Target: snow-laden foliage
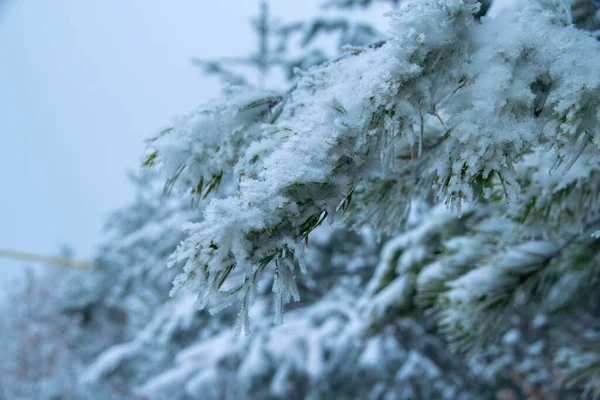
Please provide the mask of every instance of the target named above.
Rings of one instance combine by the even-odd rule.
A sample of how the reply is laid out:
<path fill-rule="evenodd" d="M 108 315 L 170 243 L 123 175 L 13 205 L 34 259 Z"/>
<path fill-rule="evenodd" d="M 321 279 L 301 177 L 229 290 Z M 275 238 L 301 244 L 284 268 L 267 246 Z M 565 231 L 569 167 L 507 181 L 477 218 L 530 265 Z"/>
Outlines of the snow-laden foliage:
<path fill-rule="evenodd" d="M 151 399 L 201 398 L 206 399 L 232 399 L 379 398 L 405 398 L 478 399 L 491 393 L 492 387 L 473 373 L 464 360 L 449 353 L 445 342 L 426 330 L 420 322 L 409 318 L 400 318 L 380 331 L 370 331 L 357 302 L 377 260 L 377 247 L 372 234 L 367 231 L 358 234 L 323 228 L 311 235 L 306 264 L 312 267 L 299 288 L 303 301 L 285 315 L 285 324 L 276 327 L 272 323 L 272 300 L 268 294 L 271 282 L 260 282 L 256 304 L 251 311 L 254 327 L 253 335 L 246 337 L 236 336 L 232 323 L 235 314 L 228 310 L 220 313 L 219 318 L 195 314 L 192 305 L 194 298 L 190 295 L 182 295 L 163 305 L 154 314 L 154 318 L 131 340 L 112 346 L 101 354 L 83 372 L 80 383 L 89 388 L 101 388 L 116 380 L 127 382 L 130 394 Z M 181 336 L 189 339 L 186 345 L 182 346 Z"/>
<path fill-rule="evenodd" d="M 252 27 L 257 37 L 257 47 L 245 57 L 228 57 L 223 59 L 209 60 L 198 58 L 193 59 L 193 63 L 202 69 L 205 73 L 218 76 L 226 84 L 225 92 L 229 85 L 248 87 L 280 87 L 280 82 L 273 72 L 282 72 L 284 80 L 292 80 L 295 76 L 294 72 L 297 68 L 304 70 L 327 61 L 333 57 L 338 57 L 343 51 L 350 51 L 358 46 L 368 46 L 381 42 L 387 38 L 377 27 L 360 17 L 346 13 L 335 13 L 334 15 L 320 14 L 308 20 L 283 20 L 271 16 L 269 4 L 264 0 L 260 5 L 259 15 L 252 19 Z M 247 75 L 249 67 L 259 73 L 257 83 Z M 366 7 L 371 4 L 362 4 Z"/>
<path fill-rule="evenodd" d="M 414 118 L 410 95 L 424 74 L 422 66 L 432 47 L 449 56 L 462 51 L 460 36 L 472 22 L 469 13 L 478 7 L 469 3 L 435 7 L 419 4 L 396 16 L 394 22 L 400 36 L 380 50 L 371 50 L 312 71 L 300 80 L 294 90 L 280 96 L 249 98 L 239 95 L 213 106 L 207 115 L 198 113 L 154 140 L 151 156 L 161 165 L 171 181 L 177 181 L 185 188 L 190 188 L 190 182 L 204 182 L 220 172 L 201 162 L 208 159 L 233 172 L 236 189 L 231 196 L 213 199 L 206 205 L 203 221 L 188 227 L 189 236 L 180 246 L 173 258 L 174 262 L 187 260 L 175 288 L 186 286 L 200 293 L 197 306 L 202 307 L 209 301 L 221 305 L 228 297 L 242 302 L 241 322 L 245 322 L 255 284 L 265 268 L 275 265 L 274 293 L 278 297 L 276 313 L 280 317 L 282 304 L 298 296 L 293 274 L 303 267 L 301 263 L 305 237 L 328 216 L 332 217 L 347 205 L 357 183 L 368 182 L 370 176 L 383 175 L 382 166 L 388 166 L 388 156 L 381 162 L 381 154 L 393 153 L 394 142 L 414 143 L 418 132 L 398 132 L 393 123 L 410 125 Z M 246 144 L 243 152 L 204 145 L 242 136 L 261 138 Z M 409 86 L 398 107 L 388 107 L 403 86 Z M 186 136 L 201 144 L 197 151 L 191 151 Z M 436 32 L 426 38 L 420 31 Z M 221 288 L 225 282 L 232 282 L 231 287 Z M 214 120 L 230 126 L 221 128 Z M 219 157 L 221 151 L 228 153 L 226 157 Z M 221 113 L 230 116 L 219 120 Z M 419 141 L 421 151 L 425 137 Z"/>
<path fill-rule="evenodd" d="M 311 232 L 325 221 L 342 218 L 356 228 L 368 224 L 384 237 L 402 230 L 415 198 L 432 203 L 432 223 L 408 239 L 396 238 L 389 243 L 390 250 L 408 240 L 411 247 L 393 270 L 375 272 L 380 279 L 368 286 L 372 301 L 366 307 L 375 322 L 415 307 L 428 310 L 456 346 L 470 348 L 489 344 L 506 333 L 492 324 L 520 308 L 545 314 L 551 319 L 573 317 L 572 309 L 595 316 L 592 295 L 598 287 L 598 242 L 594 234 L 599 226 L 600 104 L 600 44 L 591 34 L 573 26 L 568 2 L 536 0 L 477 22 L 478 4 L 467 0 L 413 1 L 390 13 L 389 40 L 381 47 L 367 48 L 345 58 L 302 72 L 291 90 L 279 93 L 240 92 L 212 103 L 179 122 L 153 141 L 148 159 L 162 170 L 169 186 L 197 195 L 208 181 L 216 187 L 221 176 L 227 175 L 227 188 L 206 201 L 200 221 L 187 226 L 187 235 L 171 258 L 171 265 L 182 263 L 184 269 L 175 280 L 173 294 L 183 289 L 197 295 L 196 307 L 216 311 L 235 303 L 239 311 L 238 326 L 250 331 L 249 312 L 255 300 L 258 282 L 273 276 L 275 322 L 281 322 L 283 304 L 300 298 L 297 284 L 303 280 L 305 243 Z M 597 368 L 588 346 L 581 344 L 580 356 L 563 354 L 557 362 L 565 371 L 586 369 L 584 381 L 596 386 Z M 439 231 L 445 223 L 462 225 L 454 236 L 440 242 L 440 253 L 426 253 L 423 241 L 428 229 Z M 578 336 L 591 335 L 586 327 Z M 383 260 L 395 258 L 384 251 Z"/>
<path fill-rule="evenodd" d="M 0 395 L 12 399 L 71 399 L 130 398 L 129 386 L 138 372 L 121 370 L 113 377 L 91 391 L 79 382 L 82 371 L 102 353 L 116 344 L 131 340 L 147 325 L 149 319 L 156 319 L 157 309 L 169 299 L 168 290 L 175 273 L 164 268 L 168 257 L 182 237 L 181 224 L 193 218 L 188 200 L 167 199 L 161 196 L 162 188 L 152 174 L 147 172 L 131 178 L 137 189 L 136 199 L 131 204 L 111 214 L 106 222 L 105 237 L 98 247 L 95 258 L 90 269 L 83 271 L 54 267 L 40 276 L 32 275 L 26 287 L 14 286 L 7 291 L 11 296 L 7 310 L 3 313 L 2 338 L 11 351 L 0 364 L 0 386 L 4 386 L 4 392 L 0 391 Z M 175 318 L 162 328 L 176 330 Z M 190 310 L 188 314 L 195 322 L 194 311 Z M 173 340 L 169 345 L 176 346 L 177 341 Z"/>
<path fill-rule="evenodd" d="M 190 396 L 201 396 L 207 399 L 240 399 L 245 398 L 268 399 L 322 399 L 326 398 L 349 399 L 374 399 L 383 397 L 391 399 L 417 398 L 458 399 L 478 399 L 490 390 L 487 386 L 476 387 L 473 377 L 465 366 L 454 360 L 444 347 L 444 343 L 437 338 L 426 334 L 421 326 L 409 319 L 366 339 L 362 338 L 363 328 L 360 317 L 351 298 L 323 298 L 316 304 L 288 312 L 285 324 L 271 329 L 258 325 L 250 338 L 234 337 L 232 330 L 209 338 L 181 352 L 177 357 L 175 366 L 154 378 L 139 390 L 143 394 L 163 393 L 166 399 L 174 388 L 183 387 Z M 263 322 L 270 321 L 253 313 L 253 317 Z M 264 304 L 257 302 L 256 310 L 263 308 Z"/>
<path fill-rule="evenodd" d="M 56 314 L 55 306 L 56 298 L 50 288 L 28 271 L 23 283 L 12 285 L 10 292 L 3 287 L 3 292 L 8 294 L 6 302 L 1 305 L 2 321 L 0 325 L 0 334 L 3 352 L 0 362 L 0 398 L 20 399 L 47 398 L 60 394 L 70 395 L 74 393 L 77 369 L 81 367 L 80 359 L 71 355 L 67 348 L 77 336 L 70 326 L 70 319 Z M 55 285 L 58 281 L 49 276 L 45 276 L 45 281 Z"/>
<path fill-rule="evenodd" d="M 180 246 L 172 260 L 187 261 L 174 289 L 186 286 L 199 293 L 199 307 L 209 300 L 221 304 L 223 296 L 239 298 L 246 310 L 258 276 L 275 263 L 275 291 L 282 303 L 297 295 L 293 275 L 302 264 L 303 239 L 327 217 L 333 217 L 351 201 L 359 203 L 374 189 L 381 195 L 380 181 L 392 180 L 398 209 L 413 196 L 425 195 L 421 180 L 433 183 L 437 196 L 454 210 L 503 196 L 513 212 L 528 212 L 524 219 L 534 219 L 537 210 L 568 187 L 574 200 L 583 200 L 582 207 L 572 210 L 572 229 L 581 232 L 598 209 L 593 173 L 598 162 L 597 126 L 600 79 L 595 68 L 600 60 L 600 49 L 595 39 L 569 25 L 569 8 L 558 2 L 534 2 L 519 13 L 505 14 L 476 25 L 471 16 L 478 8 L 475 2 L 450 1 L 446 2 L 416 2 L 391 15 L 391 39 L 385 46 L 308 71 L 289 93 L 237 95 L 193 113 L 154 141 L 152 155 L 172 182 L 191 191 L 230 170 L 235 188 L 229 196 L 212 199 L 206 206 L 203 220 L 188 227 L 189 236 Z M 538 175 L 542 180 L 529 185 L 520 184 L 515 167 L 525 156 L 534 157 L 540 151 L 549 159 Z M 550 220 L 546 225 L 551 230 L 559 222 Z M 351 195 L 359 187 L 362 196 Z M 233 285 L 221 291 L 225 282 Z M 532 185 L 543 186 L 537 192 Z"/>
<path fill-rule="evenodd" d="M 78 285 L 82 291 L 94 290 L 93 284 L 98 282 L 97 276 L 89 276 L 87 272 L 54 267 L 58 269 L 42 272 L 28 273 L 25 282 L 11 282 L 10 286 L 3 287 L 3 292 L 8 294 L 8 299 L 1 306 L 2 323 L 0 329 L 3 353 L 0 362 L 0 399 L 48 399 L 92 398 L 77 383 L 81 370 L 106 348 L 126 337 L 125 321 L 126 316 L 122 310 L 105 303 L 94 294 L 86 293 L 88 300 L 95 298 L 95 302 L 77 303 L 76 298 L 71 304 L 72 285 Z M 108 389 L 98 393 L 98 397 L 107 396 L 112 392 Z"/>
<path fill-rule="evenodd" d="M 80 399 L 316 399 L 329 398 L 514 399 L 570 399 L 600 393 L 599 309 L 599 152 L 600 49 L 596 33 L 576 29 L 598 30 L 599 18 L 594 0 L 518 2 L 492 18 L 481 18 L 479 5 L 468 0 L 414 0 L 391 12 L 387 43 L 354 49 L 341 59 L 300 71 L 292 87 L 282 92 L 230 87 L 224 97 L 197 108 L 152 139 L 143 163 L 163 173 L 160 184 L 147 172 L 134 180 L 140 192 L 133 203 L 112 214 L 90 271 L 61 271 L 31 279 L 25 288 L 12 288 L 13 297 L 0 328 L 4 351 L 0 364 L 0 398 Z M 335 1 L 331 5 L 352 8 L 370 1 Z M 343 223 L 357 230 L 353 233 L 339 228 Z M 252 335 L 235 335 L 243 328 Z M 196 310 L 205 307 L 217 315 Z"/>
<path fill-rule="evenodd" d="M 476 399 L 492 390 L 486 382 L 474 376 L 464 360 L 448 352 L 445 341 L 426 330 L 419 321 L 403 317 L 381 332 L 370 332 L 357 303 L 378 259 L 378 245 L 371 230 L 362 230 L 360 234 L 324 227 L 312 233 L 305 261 L 310 268 L 298 288 L 302 298 L 286 316 L 287 325 L 272 325 L 273 300 L 269 293 L 274 279 L 266 275 L 258 285 L 256 306 L 252 310 L 256 335 L 237 338 L 233 327 L 237 310 L 231 309 L 212 317 L 194 310 L 195 295 L 182 293 L 167 302 L 168 284 L 174 272 L 165 268 L 166 258 L 175 248 L 177 241 L 158 243 L 164 237 L 182 237 L 175 227 L 194 210 L 187 201 L 179 202 L 162 197 L 153 177 L 145 175 L 134 180 L 139 189 L 135 202 L 110 215 L 104 239 L 91 271 L 51 270 L 51 274 L 32 278 L 32 284 L 16 293 L 11 312 L 3 312 L 2 338 L 17 343 L 0 363 L 3 392 L 9 398 L 76 399 L 168 399 L 207 398 L 252 399 L 311 398 L 354 398 L 358 394 L 365 398 L 403 398 L 418 395 L 440 398 Z"/>
<path fill-rule="evenodd" d="M 538 398 L 580 398 L 581 382 L 570 382 L 571 372 L 564 371 L 566 357 L 563 349 L 575 349 L 585 345 L 598 331 L 589 313 L 594 309 L 578 307 L 576 316 L 567 316 L 563 310 L 556 314 L 526 296 L 536 297 L 537 293 L 529 293 L 530 287 L 521 288 L 520 297 L 502 294 L 501 289 L 511 284 L 512 274 L 522 261 L 536 260 L 536 254 L 516 252 L 498 253 L 497 243 L 515 234 L 515 228 L 507 222 L 494 217 L 490 206 L 481 206 L 457 219 L 442 205 L 421 213 L 423 220 L 410 229 L 388 241 L 381 252 L 381 257 L 362 303 L 366 318 L 371 321 L 371 330 L 379 331 L 400 315 L 414 315 L 417 310 L 424 311 L 427 317 L 437 317 L 439 329 L 453 339 L 452 344 L 470 348 L 468 360 L 474 371 L 480 373 L 484 381 Z M 495 257 L 508 271 L 492 267 L 472 268 Z M 534 250 L 542 244 L 528 241 L 528 247 L 522 246 L 520 250 Z M 469 288 L 459 287 L 464 280 L 468 280 Z M 499 298 L 504 300 L 505 304 L 494 304 Z"/>

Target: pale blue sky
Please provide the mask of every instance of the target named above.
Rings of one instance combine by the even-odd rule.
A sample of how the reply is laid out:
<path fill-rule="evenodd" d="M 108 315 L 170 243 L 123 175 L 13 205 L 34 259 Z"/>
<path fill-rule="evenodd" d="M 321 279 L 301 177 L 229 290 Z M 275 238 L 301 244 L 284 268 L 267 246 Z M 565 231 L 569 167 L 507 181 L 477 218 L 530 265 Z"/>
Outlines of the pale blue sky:
<path fill-rule="evenodd" d="M 124 173 L 137 167 L 143 148 L 143 140 L 167 125 L 173 116 L 186 112 L 219 92 L 219 82 L 202 76 L 189 62 L 191 56 L 206 58 L 247 54 L 254 45 L 255 38 L 249 25 L 249 18 L 257 12 L 257 0 L 179 0 L 175 1 L 139 0 L 86 1 L 78 0 L 39 0 L 35 1 L 13 1 L 0 16 L 0 248 L 55 255 L 62 243 L 74 247 L 77 258 L 86 259 L 91 256 L 106 214 L 130 200 L 133 193 Z M 271 13 L 293 19 L 313 15 L 319 2 L 273 0 Z M 0 281 L 21 271 L 23 263 L 0 259 Z"/>

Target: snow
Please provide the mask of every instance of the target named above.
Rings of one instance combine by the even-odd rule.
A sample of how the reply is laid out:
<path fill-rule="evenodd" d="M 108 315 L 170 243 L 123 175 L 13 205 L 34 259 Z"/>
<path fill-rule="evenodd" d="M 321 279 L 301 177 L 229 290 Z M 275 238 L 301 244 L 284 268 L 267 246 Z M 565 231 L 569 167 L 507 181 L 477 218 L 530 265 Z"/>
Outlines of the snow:
<path fill-rule="evenodd" d="M 585 346 L 582 337 L 593 337 L 594 294 L 597 290 L 596 242 L 592 240 L 600 211 L 598 118 L 600 79 L 596 71 L 600 56 L 598 41 L 570 25 L 569 11 L 563 3 L 543 0 L 524 3 L 477 22 L 472 17 L 478 6 L 472 1 L 411 1 L 390 14 L 389 40 L 380 47 L 355 49 L 343 58 L 300 72 L 290 91 L 257 91 L 237 88 L 183 116 L 150 142 L 147 162 L 157 169 L 175 201 L 159 205 L 153 186 L 131 206 L 115 214 L 91 278 L 65 277 L 61 293 L 73 294 L 68 313 L 77 313 L 82 325 L 70 328 L 82 335 L 86 321 L 109 320 L 111 344 L 100 341 L 81 377 L 82 386 L 125 385 L 145 397 L 260 398 L 410 398 L 473 399 L 492 397 L 491 380 L 513 379 L 512 372 L 520 372 L 518 384 L 550 388 L 556 370 L 568 377 L 599 358 Z M 344 221 L 356 228 L 371 225 L 372 230 L 351 235 L 338 229 Z M 165 301 L 166 286 L 176 273 L 171 300 Z M 375 236 L 386 239 L 378 258 Z M 561 346 L 574 348 L 552 360 Z M 577 305 L 583 313 L 566 312 Z M 172 269 L 158 268 L 168 262 Z"/>

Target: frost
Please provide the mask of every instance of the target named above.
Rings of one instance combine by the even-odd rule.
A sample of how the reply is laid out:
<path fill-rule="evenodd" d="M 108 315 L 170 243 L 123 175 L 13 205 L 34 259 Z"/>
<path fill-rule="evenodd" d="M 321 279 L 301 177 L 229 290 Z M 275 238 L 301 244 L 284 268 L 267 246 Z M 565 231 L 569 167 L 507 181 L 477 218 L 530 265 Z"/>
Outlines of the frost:
<path fill-rule="evenodd" d="M 144 184 L 134 203 L 111 216 L 90 276 L 65 275 L 49 291 L 15 302 L 10 326 L 24 326 L 22 316 L 36 315 L 30 331 L 10 337 L 23 343 L 7 360 L 10 377 L 18 376 L 18 349 L 34 348 L 43 331 L 52 339 L 66 335 L 65 354 L 56 357 L 65 372 L 59 382 L 74 382 L 72 398 L 115 397 L 232 399 L 251 398 L 480 399 L 503 395 L 537 398 L 561 397 L 564 391 L 594 395 L 600 393 L 600 356 L 594 341 L 598 336 L 600 176 L 600 50 L 593 2 L 541 0 L 494 5 L 493 18 L 479 16 L 479 4 L 469 0 L 422 0 L 406 2 L 389 14 L 389 39 L 369 47 L 352 47 L 343 57 L 300 71 L 290 89 L 274 91 L 229 88 L 225 95 L 175 120 L 172 126 L 150 140 L 144 164 L 161 174 L 162 185 Z M 61 348 L 43 345 L 43 358 L 49 365 Z M 41 375 L 29 374 L 24 382 L 38 382 Z M 169 283 L 174 281 L 171 300 L 166 299 Z M 41 299 L 60 299 L 55 307 Z"/>
<path fill-rule="evenodd" d="M 598 191 L 587 182 L 596 176 L 598 143 L 594 139 L 600 117 L 597 111 L 600 79 L 594 71 L 600 60 L 597 41 L 570 25 L 570 11 L 561 3 L 549 1 L 530 2 L 474 24 L 473 17 L 479 6 L 471 1 L 418 1 L 390 13 L 390 40 L 379 48 L 365 50 L 302 73 L 294 87 L 286 93 L 237 91 L 180 119 L 151 143 L 152 164 L 158 165 L 167 179 L 167 187 L 178 187 L 199 197 L 215 194 L 204 206 L 202 220 L 186 228 L 188 236 L 173 254 L 171 264 L 184 263 L 183 272 L 176 278 L 173 293 L 185 288 L 198 294 L 197 307 L 217 310 L 236 301 L 240 306 L 239 326 L 249 331 L 247 313 L 252 304 L 254 285 L 267 270 L 274 275 L 275 321 L 281 322 L 284 303 L 298 299 L 295 281 L 303 266 L 303 243 L 316 227 L 348 210 L 357 226 L 374 220 L 377 228 L 388 232 L 407 218 L 414 200 L 426 195 L 432 186 L 445 206 L 461 215 L 482 200 L 504 197 L 513 215 L 534 225 L 557 196 L 570 196 L 560 209 L 550 208 L 549 216 L 558 222 L 569 207 L 572 228 L 583 229 L 586 215 L 576 212 L 566 203 L 579 201 L 599 211 Z M 516 249 L 494 268 L 509 269 L 539 261 L 524 249 Z M 397 262 L 401 274 L 427 257 L 422 248 L 406 249 Z M 511 280 L 492 269 L 500 284 L 508 285 Z M 362 206 L 370 209 L 371 219 L 361 215 Z M 479 277 L 476 282 L 493 289 Z M 455 284 L 454 297 L 461 297 Z M 216 192 L 222 181 L 226 188 Z"/>

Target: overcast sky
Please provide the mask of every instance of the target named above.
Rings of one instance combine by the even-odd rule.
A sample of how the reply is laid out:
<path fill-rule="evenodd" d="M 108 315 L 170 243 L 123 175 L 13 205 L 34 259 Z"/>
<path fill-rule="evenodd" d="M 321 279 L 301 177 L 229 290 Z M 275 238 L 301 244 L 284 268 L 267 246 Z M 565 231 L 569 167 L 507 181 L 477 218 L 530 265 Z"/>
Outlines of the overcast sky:
<path fill-rule="evenodd" d="M 106 214 L 132 199 L 133 191 L 126 177 L 126 171 L 135 169 L 139 163 L 144 140 L 170 123 L 172 118 L 219 94 L 219 82 L 202 76 L 189 62 L 191 57 L 211 58 L 247 54 L 256 41 L 249 24 L 249 18 L 257 12 L 257 0 L 209 0 L 113 0 L 98 2 L 75 0 L 38 0 L 34 1 L 14 1 L 4 8 L 0 18 L 0 248 L 56 256 L 61 244 L 74 247 L 76 258 L 86 260 L 91 256 Z M 271 0 L 272 13 L 290 19 L 301 19 L 316 13 L 318 1 Z M 23 263 L 0 258 L 0 280 L 6 280 L 22 270 Z M 373 13 L 380 16 L 382 8 Z"/>

